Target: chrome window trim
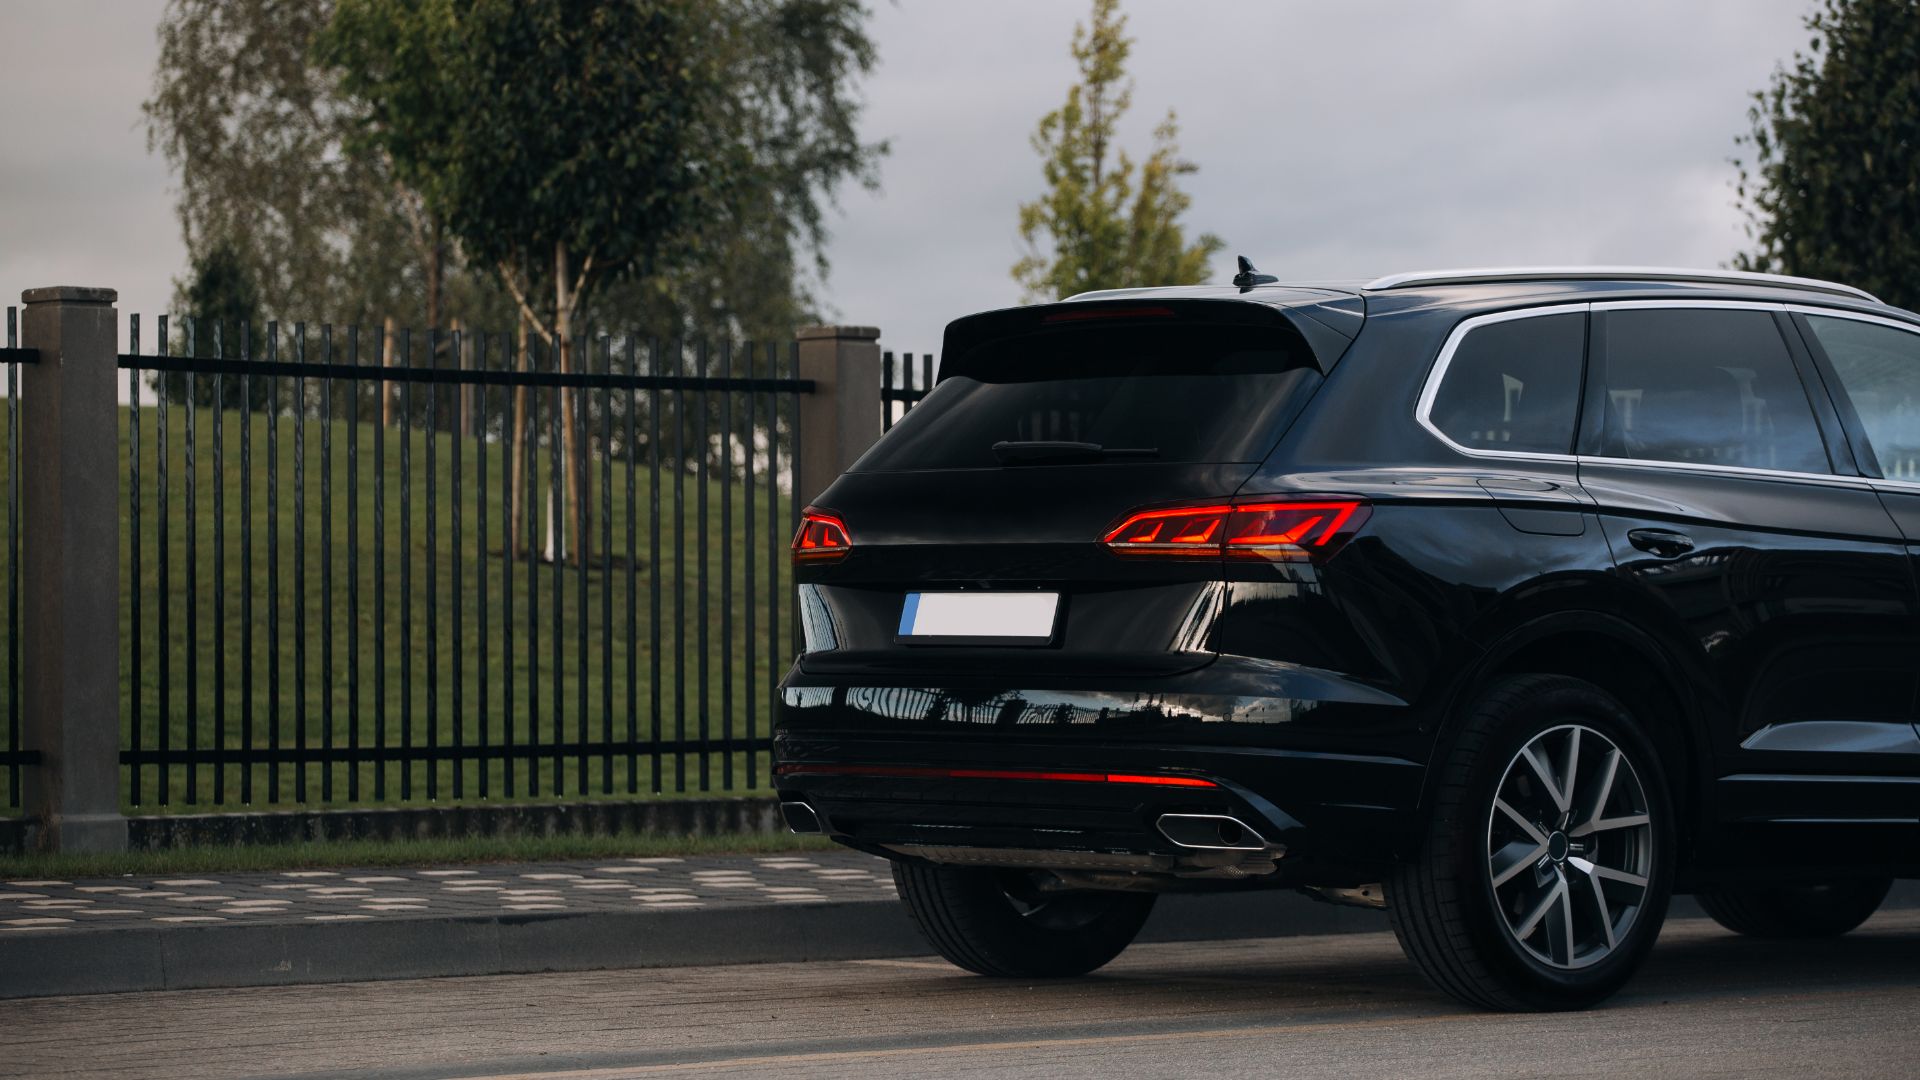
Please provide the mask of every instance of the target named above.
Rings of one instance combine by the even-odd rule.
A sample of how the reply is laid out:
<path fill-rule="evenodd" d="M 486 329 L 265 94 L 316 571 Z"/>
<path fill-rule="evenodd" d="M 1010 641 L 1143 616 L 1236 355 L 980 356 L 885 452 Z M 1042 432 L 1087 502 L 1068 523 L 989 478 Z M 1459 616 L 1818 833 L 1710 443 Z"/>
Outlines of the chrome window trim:
<path fill-rule="evenodd" d="M 1803 288 L 1879 303 L 1878 297 L 1854 286 L 1812 278 L 1741 271 L 1639 266 L 1592 265 L 1588 266 L 1536 266 L 1454 269 L 1397 273 L 1376 278 L 1362 287 L 1372 291 L 1428 285 L 1575 280 L 1609 280 L 1750 285 Z"/>
<path fill-rule="evenodd" d="M 1885 326 L 1920 337 L 1920 325 L 1866 313 L 1807 305 L 1787 305 L 1790 311 L 1809 316 L 1839 318 Z M 1908 492 L 1920 492 L 1920 481 L 1906 480 L 1885 477 L 1869 478 L 1868 482 L 1877 490 L 1883 489 Z M 1842 385 L 1840 389 L 1844 393 L 1846 388 Z"/>
<path fill-rule="evenodd" d="M 1648 300 L 1596 301 L 1589 305 L 1593 311 L 1708 309 L 1721 310 L 1786 311 L 1789 306 L 1783 302 L 1703 299 L 1697 300 L 1671 299 Z"/>
<path fill-rule="evenodd" d="M 1832 473 L 1818 473 L 1702 463 L 1634 459 L 1581 455 L 1573 459 L 1580 465 L 1627 467 L 1704 472 L 1762 479 L 1817 483 L 1832 486 L 1866 489 L 1881 481 L 1862 476 L 1848 476 Z"/>
<path fill-rule="evenodd" d="M 1787 304 L 1787 310 L 1805 315 L 1838 318 L 1877 324 L 1920 335 L 1920 324 L 1863 312 L 1801 304 Z"/>
<path fill-rule="evenodd" d="M 1497 322 L 1584 310 L 1591 312 L 1640 309 L 1723 309 L 1770 311 L 1803 310 L 1811 314 L 1834 314 L 1890 324 L 1920 333 L 1919 327 L 1869 315 L 1774 302 L 1699 299 L 1695 300 L 1631 300 L 1568 304 L 1507 310 L 1465 319 L 1451 331 L 1428 376 L 1414 409 L 1418 424 L 1455 452 L 1470 458 L 1487 459 L 1691 471 L 1864 489 L 1885 483 L 1920 491 L 1920 482 L 1896 481 L 1826 472 L 1807 472 L 1702 463 L 1618 458 L 1588 455 L 1481 450 L 1465 447 L 1451 439 L 1432 422 L 1429 413 L 1447 369 L 1461 341 L 1476 327 Z"/>
<path fill-rule="evenodd" d="M 1522 319 L 1564 314 L 1589 312 L 1592 304 L 1580 303 L 1516 309 L 1480 315 L 1464 320 L 1451 331 L 1431 369 L 1415 405 L 1415 419 L 1427 431 L 1456 452 L 1473 458 L 1551 462 L 1573 462 L 1575 455 L 1549 452 L 1488 450 L 1467 447 L 1453 440 L 1431 420 L 1430 413 L 1440 387 L 1460 344 L 1469 333 L 1482 326 Z M 1579 402 L 1576 397 L 1576 417 Z"/>

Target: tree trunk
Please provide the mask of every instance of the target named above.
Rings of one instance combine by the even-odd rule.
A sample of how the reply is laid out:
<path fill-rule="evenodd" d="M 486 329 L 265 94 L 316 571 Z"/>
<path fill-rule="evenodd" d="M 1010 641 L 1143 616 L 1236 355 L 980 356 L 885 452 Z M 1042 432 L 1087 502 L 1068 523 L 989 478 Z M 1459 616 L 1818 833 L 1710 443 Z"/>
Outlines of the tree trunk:
<path fill-rule="evenodd" d="M 443 247 L 443 227 L 435 217 L 429 225 L 424 273 L 425 285 L 426 321 L 430 346 L 429 367 L 440 367 L 442 358 L 439 354 L 442 346 L 435 332 L 442 326 L 442 301 L 444 270 Z M 452 430 L 447 399 L 448 388 L 438 384 L 431 384 L 428 391 L 434 395 L 434 413 L 439 430 Z M 444 347 L 451 350 L 450 339 Z"/>
<path fill-rule="evenodd" d="M 436 219 L 430 225 L 425 263 L 425 294 L 427 327 L 430 331 L 440 327 L 444 270 L 443 259 L 443 231 L 440 222 Z"/>
<path fill-rule="evenodd" d="M 566 527 L 561 538 L 561 552 L 570 555 L 581 565 L 586 565 L 590 554 L 590 479 L 578 423 L 579 390 L 562 387 L 559 392 L 562 448 L 562 471 L 565 483 Z M 570 291 L 571 268 L 566 243 L 557 241 L 555 248 L 556 299 L 554 331 L 559 371 L 565 374 L 574 370 L 574 343 L 571 333 L 571 314 L 577 299 Z"/>
<path fill-rule="evenodd" d="M 521 526 L 526 502 L 526 480 L 524 461 L 528 422 L 529 390 L 525 385 L 514 388 L 509 443 L 511 487 L 508 512 L 509 516 L 512 557 L 519 558 L 526 554 L 525 536 Z M 523 312 L 519 317 L 515 342 L 514 368 L 523 373 L 529 370 L 529 322 Z"/>
<path fill-rule="evenodd" d="M 473 386 L 462 381 L 453 388 L 456 398 L 455 421 L 450 430 L 462 437 L 476 435 L 473 420 Z M 464 327 L 460 318 L 456 316 L 449 321 L 450 338 L 462 346 L 454 349 L 453 366 L 458 371 L 466 371 L 466 353 L 469 346 L 462 340 Z"/>
<path fill-rule="evenodd" d="M 394 366 L 396 358 L 396 332 L 394 319 L 389 315 L 384 321 L 381 351 L 381 364 L 382 368 Z M 395 389 L 391 383 L 383 380 L 379 383 L 381 424 L 384 429 L 393 426 Z"/>

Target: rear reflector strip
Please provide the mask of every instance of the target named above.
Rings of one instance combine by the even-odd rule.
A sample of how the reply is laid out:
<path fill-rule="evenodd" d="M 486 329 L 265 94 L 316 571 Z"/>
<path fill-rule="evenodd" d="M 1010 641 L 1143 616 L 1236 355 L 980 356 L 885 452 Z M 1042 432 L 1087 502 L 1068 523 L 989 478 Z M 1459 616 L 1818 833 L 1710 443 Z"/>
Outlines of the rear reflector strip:
<path fill-rule="evenodd" d="M 1026 780 L 1091 783 L 1106 783 L 1185 788 L 1215 788 L 1220 786 L 1213 781 L 1192 776 L 1034 770 L 892 766 L 783 764 L 775 768 L 775 776 L 825 775 L 830 776 L 859 776 L 885 778 Z"/>

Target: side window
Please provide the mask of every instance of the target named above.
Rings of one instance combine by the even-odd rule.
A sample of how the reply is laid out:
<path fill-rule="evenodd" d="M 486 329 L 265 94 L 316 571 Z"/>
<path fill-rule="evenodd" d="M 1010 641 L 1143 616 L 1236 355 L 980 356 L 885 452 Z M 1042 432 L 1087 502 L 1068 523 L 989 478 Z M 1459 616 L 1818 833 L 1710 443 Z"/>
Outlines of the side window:
<path fill-rule="evenodd" d="M 1770 313 L 1764 311 L 1717 309 L 1624 309 L 1605 313 L 1606 353 L 1600 390 L 1605 394 L 1599 455 L 1608 457 L 1825 473 L 1831 466 L 1802 382 Z"/>
<path fill-rule="evenodd" d="M 1806 318 L 1856 411 L 1885 477 L 1920 480 L 1920 332 L 1900 330 L 1889 326 L 1844 318 L 1810 316 Z"/>
<path fill-rule="evenodd" d="M 1504 320 L 1477 326 L 1460 339 L 1427 414 L 1433 425 L 1462 447 L 1513 452 L 1570 453 L 1577 408 L 1586 332 L 1584 311 Z"/>

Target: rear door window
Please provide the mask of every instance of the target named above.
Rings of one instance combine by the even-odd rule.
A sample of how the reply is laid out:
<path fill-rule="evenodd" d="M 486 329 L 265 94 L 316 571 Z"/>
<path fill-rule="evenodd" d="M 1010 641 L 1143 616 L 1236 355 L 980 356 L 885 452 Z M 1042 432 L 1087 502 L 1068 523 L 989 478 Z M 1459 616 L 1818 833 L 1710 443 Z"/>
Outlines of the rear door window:
<path fill-rule="evenodd" d="M 1830 463 L 1804 386 L 1771 314 L 1760 309 L 1615 309 L 1605 313 L 1605 354 L 1598 392 L 1604 393 L 1598 454 L 1602 457 L 1817 473 L 1830 472 Z"/>
<path fill-rule="evenodd" d="M 1884 476 L 1902 479 L 1920 479 L 1920 332 L 1848 318 L 1808 315 L 1806 319 L 1829 361 L 1858 417 Z"/>
<path fill-rule="evenodd" d="M 937 386 L 854 465 L 858 472 L 1000 467 L 995 443 L 1079 443 L 1097 445 L 1112 456 L 1085 460 L 1112 462 L 1227 463 L 1262 461 L 1320 380 L 1312 353 L 1294 330 L 1279 326 L 1186 324 L 1078 326 L 991 341 L 944 363 Z"/>
<path fill-rule="evenodd" d="M 1473 327 L 1458 341 L 1427 412 L 1429 421 L 1457 445 L 1473 450 L 1563 454 L 1570 453 L 1578 407 L 1586 334 L 1586 313 L 1582 311 L 1506 319 Z"/>

